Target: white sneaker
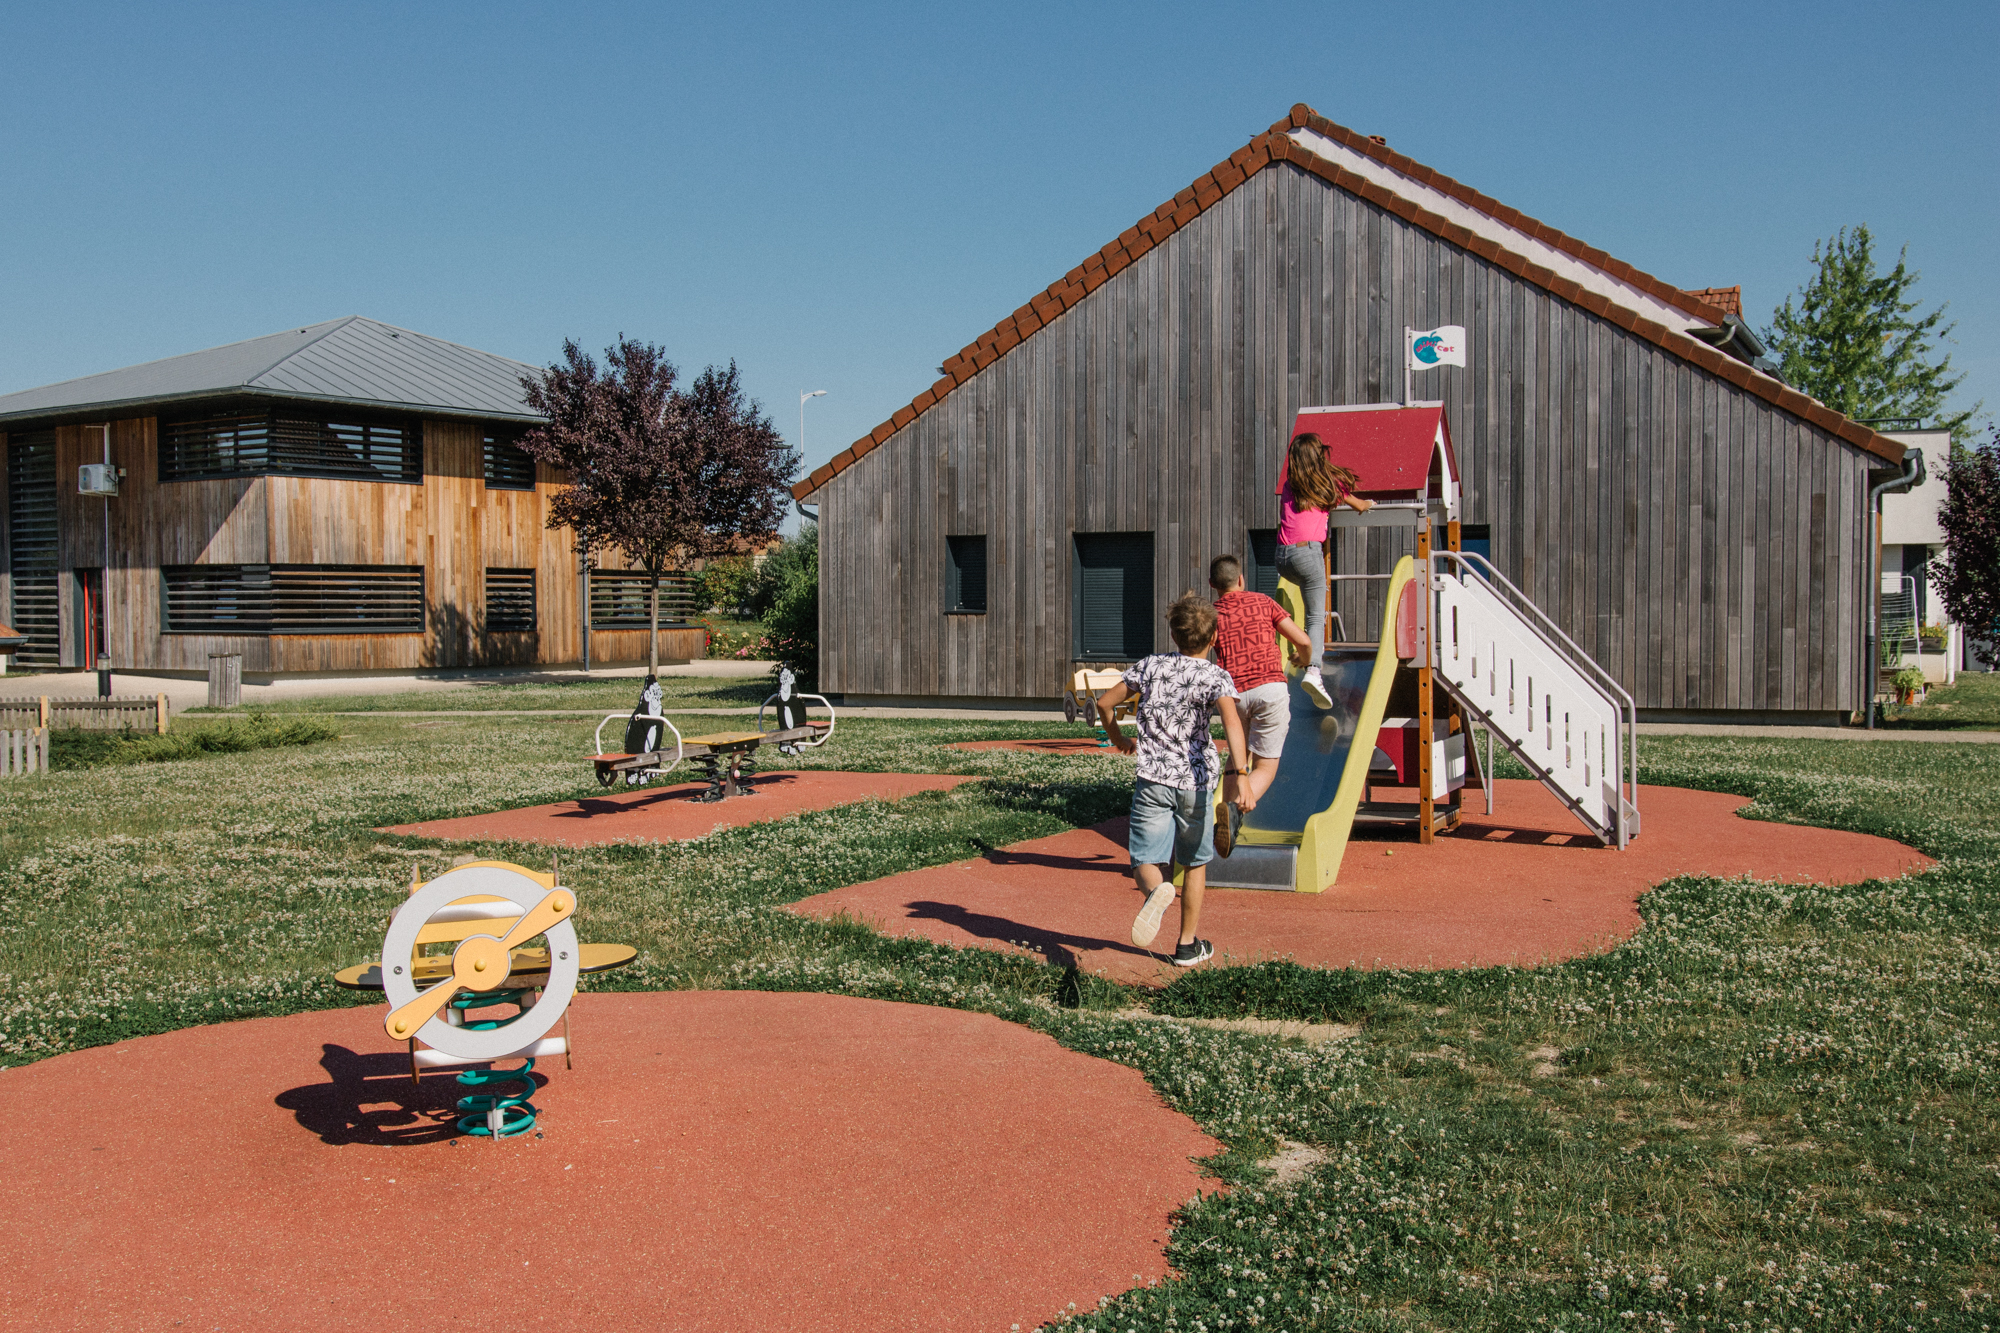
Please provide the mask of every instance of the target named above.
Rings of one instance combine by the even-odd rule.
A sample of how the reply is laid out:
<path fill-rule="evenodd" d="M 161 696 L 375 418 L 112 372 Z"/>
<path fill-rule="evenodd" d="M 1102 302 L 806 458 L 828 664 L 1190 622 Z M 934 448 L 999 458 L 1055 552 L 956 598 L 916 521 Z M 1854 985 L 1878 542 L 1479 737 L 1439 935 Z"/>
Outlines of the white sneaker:
<path fill-rule="evenodd" d="M 1321 669 L 1313 666 L 1303 673 L 1300 682 L 1302 689 L 1315 706 L 1322 710 L 1331 710 L 1333 702 L 1325 687 Z"/>
<path fill-rule="evenodd" d="M 1175 885 L 1170 881 L 1165 881 L 1150 893 L 1143 908 L 1135 920 L 1131 936 L 1134 945 L 1141 948 L 1149 947 L 1157 935 L 1166 909 L 1173 901 L 1175 896 Z"/>

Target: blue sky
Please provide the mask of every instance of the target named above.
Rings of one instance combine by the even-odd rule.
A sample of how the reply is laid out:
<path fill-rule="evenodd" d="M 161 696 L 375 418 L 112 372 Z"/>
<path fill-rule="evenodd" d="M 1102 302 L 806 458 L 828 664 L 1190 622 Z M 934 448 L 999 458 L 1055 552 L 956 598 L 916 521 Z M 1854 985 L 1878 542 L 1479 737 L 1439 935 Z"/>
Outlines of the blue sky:
<path fill-rule="evenodd" d="M 540 364 L 555 358 L 565 335 L 598 350 L 621 332 L 661 343 L 687 372 L 733 358 L 782 431 L 797 434 L 799 392 L 828 389 L 809 409 L 806 467 L 825 461 L 930 384 L 939 362 L 1300 102 L 1679 286 L 1742 285 L 1753 325 L 1806 278 L 1814 240 L 1865 221 L 1891 253 L 1906 243 L 1928 304 L 1950 300 L 1965 398 L 2000 409 L 2000 186 L 1999 5 L 1775 5 L 1031 6 L 38 5 L 0 7 L 0 181 L 0 393 L 356 313 Z"/>

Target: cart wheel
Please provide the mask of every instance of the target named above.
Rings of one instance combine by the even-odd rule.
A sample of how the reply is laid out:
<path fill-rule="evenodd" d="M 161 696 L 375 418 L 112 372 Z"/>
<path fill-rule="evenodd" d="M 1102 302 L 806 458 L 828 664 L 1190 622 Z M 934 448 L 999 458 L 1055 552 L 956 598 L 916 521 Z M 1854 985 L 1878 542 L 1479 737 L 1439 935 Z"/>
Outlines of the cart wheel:
<path fill-rule="evenodd" d="M 1073 693 L 1066 693 L 1064 697 L 1063 706 L 1064 715 L 1068 723 L 1074 724 L 1078 721 L 1079 713 L 1077 702 Z"/>
<path fill-rule="evenodd" d="M 1098 725 L 1098 711 L 1094 697 L 1086 699 L 1083 708 L 1083 717 L 1085 721 L 1093 725 Z"/>
<path fill-rule="evenodd" d="M 609 789 L 615 785 L 618 776 L 608 765 L 597 765 L 596 770 L 596 776 L 599 786 Z"/>

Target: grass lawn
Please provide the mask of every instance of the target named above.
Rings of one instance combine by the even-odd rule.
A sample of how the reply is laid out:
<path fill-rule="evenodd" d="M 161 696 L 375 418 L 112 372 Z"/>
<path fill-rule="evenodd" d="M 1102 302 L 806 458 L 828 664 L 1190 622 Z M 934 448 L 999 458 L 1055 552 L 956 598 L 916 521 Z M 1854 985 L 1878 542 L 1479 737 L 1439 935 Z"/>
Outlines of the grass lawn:
<path fill-rule="evenodd" d="M 1946 729 L 2000 730 L 2000 673 L 1960 673 L 1953 685 L 1930 690 L 1923 703 L 1908 707 L 1887 705 L 1884 722 L 1888 727 L 1931 730 Z"/>
<path fill-rule="evenodd" d="M 1646 779 L 1754 795 L 1758 816 L 1888 833 L 1945 860 L 1929 874 L 1832 890 L 1684 877 L 1647 895 L 1642 933 L 1605 955 L 1547 968 L 1454 972 L 1316 971 L 1283 964 L 1194 972 L 1160 993 L 1130 991 L 1023 959 L 902 940 L 775 910 L 807 894 L 1099 820 L 1125 808 L 1129 760 L 948 750 L 947 740 L 1060 733 L 1057 724 L 844 720 L 837 742 L 802 766 L 979 773 L 991 781 L 901 801 L 807 814 L 686 843 L 564 852 L 586 936 L 640 945 L 644 962 L 596 983 L 624 988 L 729 987 L 828 991 L 985 1010 L 1144 1072 L 1163 1097 L 1229 1145 L 1212 1168 L 1235 1188 L 1185 1210 L 1170 1244 L 1176 1279 L 1072 1316 L 1079 1328 L 1638 1329 L 1980 1328 L 1991 1323 L 2000 1218 L 2000 948 L 2000 751 L 1980 745 L 1646 738 Z M 325 980 L 332 968 L 367 957 L 415 862 L 431 875 L 462 850 L 540 864 L 544 849 L 501 843 L 448 846 L 375 834 L 371 828 L 590 794 L 587 718 L 358 718 L 337 719 L 338 738 L 313 745 L 72 772 L 0 784 L 0 1063 L 200 1022 L 358 1003 Z M 1316 1046 L 1171 1019 L 1252 1016 L 1360 1023 L 1359 1038 Z M 1318 1164 L 1287 1186 L 1259 1166 L 1283 1145 L 1302 1145 Z"/>

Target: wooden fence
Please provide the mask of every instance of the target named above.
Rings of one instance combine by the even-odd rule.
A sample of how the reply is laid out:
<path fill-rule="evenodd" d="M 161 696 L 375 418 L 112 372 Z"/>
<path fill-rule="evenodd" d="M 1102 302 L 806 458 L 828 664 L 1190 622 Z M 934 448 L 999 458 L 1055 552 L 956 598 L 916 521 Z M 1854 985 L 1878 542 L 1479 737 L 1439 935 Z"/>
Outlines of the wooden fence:
<path fill-rule="evenodd" d="M 49 763 L 49 729 L 45 728 L 0 730 L 0 777 L 23 776 L 28 774 L 48 772 Z"/>
<path fill-rule="evenodd" d="M 25 698 L 0 699 L 0 728 L 24 728 L 74 727 L 97 730 L 138 729 L 165 735 L 168 729 L 169 708 L 166 695 L 102 698 L 56 698 L 48 696 Z"/>

